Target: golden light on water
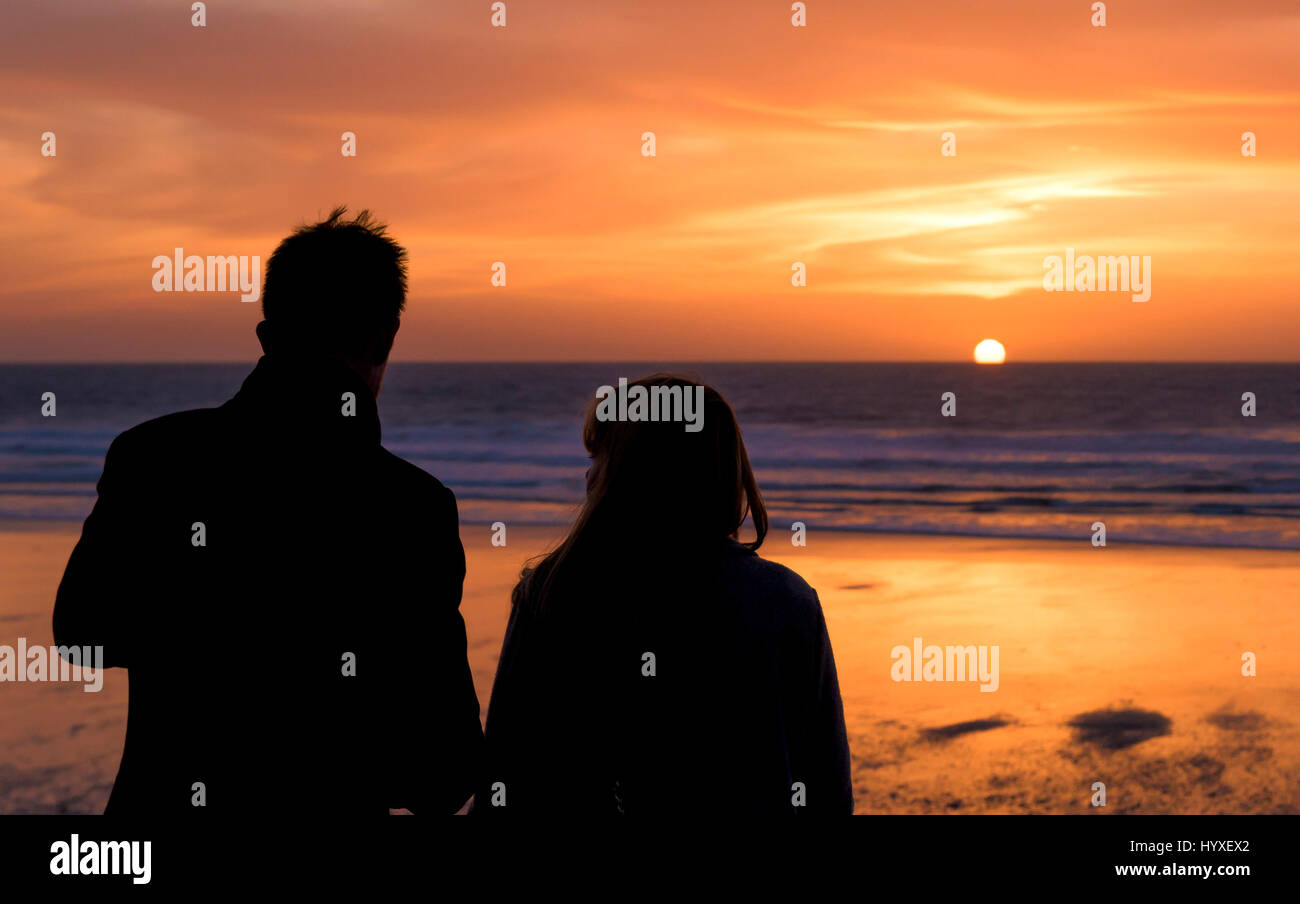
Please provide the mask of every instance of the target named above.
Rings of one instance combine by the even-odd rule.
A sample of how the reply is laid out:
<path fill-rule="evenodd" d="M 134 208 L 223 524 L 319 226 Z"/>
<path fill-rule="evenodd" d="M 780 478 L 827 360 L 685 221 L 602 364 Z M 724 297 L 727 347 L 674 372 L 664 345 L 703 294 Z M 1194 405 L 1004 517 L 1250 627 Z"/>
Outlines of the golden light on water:
<path fill-rule="evenodd" d="M 974 361 L 979 364 L 1001 364 L 1005 362 L 1006 354 L 1003 345 L 995 339 L 985 339 L 977 344 L 974 350 Z"/>

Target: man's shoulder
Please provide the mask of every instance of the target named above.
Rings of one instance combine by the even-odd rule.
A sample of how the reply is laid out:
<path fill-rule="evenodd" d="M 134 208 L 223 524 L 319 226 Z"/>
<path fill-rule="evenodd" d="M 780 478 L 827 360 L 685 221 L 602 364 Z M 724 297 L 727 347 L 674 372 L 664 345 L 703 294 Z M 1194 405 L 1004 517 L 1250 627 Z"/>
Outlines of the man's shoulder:
<path fill-rule="evenodd" d="M 451 506 L 454 510 L 456 503 L 454 493 L 431 474 L 420 467 L 402 458 L 381 446 L 380 451 L 380 461 L 391 481 L 405 491 L 417 494 L 423 499 Z"/>
<path fill-rule="evenodd" d="M 219 431 L 220 409 L 214 408 L 188 410 L 164 415 L 141 423 L 122 432 L 113 441 L 110 451 L 120 457 L 125 454 L 138 454 L 157 448 L 193 442 Z"/>

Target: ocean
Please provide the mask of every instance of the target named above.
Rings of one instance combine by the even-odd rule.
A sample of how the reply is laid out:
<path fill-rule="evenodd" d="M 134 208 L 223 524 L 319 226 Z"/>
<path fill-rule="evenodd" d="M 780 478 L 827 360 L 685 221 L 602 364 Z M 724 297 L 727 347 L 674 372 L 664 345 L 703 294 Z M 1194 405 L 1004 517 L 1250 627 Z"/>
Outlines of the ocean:
<path fill-rule="evenodd" d="M 1300 549 L 1300 365 L 1212 364 L 1033 364 L 767 363 L 395 364 L 390 367 L 380 402 L 385 446 L 437 476 L 457 494 L 463 524 L 564 524 L 582 498 L 587 461 L 580 439 L 582 413 L 598 386 L 665 368 L 697 375 L 714 384 L 735 407 L 777 537 L 801 520 L 807 529 L 1089 540 L 1095 520 L 1106 523 L 1107 542 Z M 115 434 L 141 421 L 177 410 L 218 405 L 237 390 L 250 364 L 0 365 L 0 519 L 11 521 L 81 520 L 89 512 L 105 451 Z M 57 416 L 40 415 L 44 392 L 56 392 Z M 956 393 L 956 416 L 941 417 L 941 395 Z M 1255 394 L 1256 416 L 1242 416 L 1243 392 Z"/>

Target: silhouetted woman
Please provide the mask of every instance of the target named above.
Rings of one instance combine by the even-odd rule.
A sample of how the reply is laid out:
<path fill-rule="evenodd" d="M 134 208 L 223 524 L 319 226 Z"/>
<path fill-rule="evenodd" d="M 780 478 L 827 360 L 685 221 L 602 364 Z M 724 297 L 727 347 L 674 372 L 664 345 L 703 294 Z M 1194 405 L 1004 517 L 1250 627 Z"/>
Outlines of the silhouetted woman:
<path fill-rule="evenodd" d="M 583 441 L 592 458 L 585 503 L 565 541 L 520 575 L 491 698 L 486 728 L 487 763 L 474 812 L 530 814 L 851 813 L 852 805 L 848 748 L 834 661 L 817 593 L 791 570 L 756 556 L 769 524 L 733 411 L 718 392 L 703 386 L 703 428 L 693 433 L 683 421 L 603 421 L 594 402 L 586 418 Z M 633 381 L 666 405 L 671 392 L 696 398 L 698 382 L 668 374 Z M 750 543 L 736 541 L 748 513 L 757 537 Z"/>

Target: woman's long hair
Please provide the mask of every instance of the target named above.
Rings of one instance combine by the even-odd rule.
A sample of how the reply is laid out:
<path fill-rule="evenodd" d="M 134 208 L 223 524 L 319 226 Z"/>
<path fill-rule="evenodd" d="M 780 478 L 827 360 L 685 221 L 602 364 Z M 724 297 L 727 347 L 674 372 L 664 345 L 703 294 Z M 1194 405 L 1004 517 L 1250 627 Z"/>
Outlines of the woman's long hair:
<path fill-rule="evenodd" d="M 554 600 L 578 586 L 597 567 L 631 582 L 646 566 L 658 572 L 675 559 L 703 554 L 727 537 L 737 538 L 747 515 L 752 519 L 756 538 L 742 545 L 756 551 L 768 531 L 768 519 L 733 410 L 717 390 L 687 376 L 659 373 L 629 382 L 628 387 L 678 389 L 683 396 L 703 388 L 702 422 L 698 432 L 689 431 L 682 420 L 609 420 L 598 417 L 598 404 L 594 400 L 586 412 L 582 441 L 593 460 L 587 476 L 587 498 L 566 538 L 555 549 L 523 571 L 512 602 L 530 606 L 537 614 L 549 611 Z M 639 559 L 635 564 L 624 561 L 633 555 Z"/>

